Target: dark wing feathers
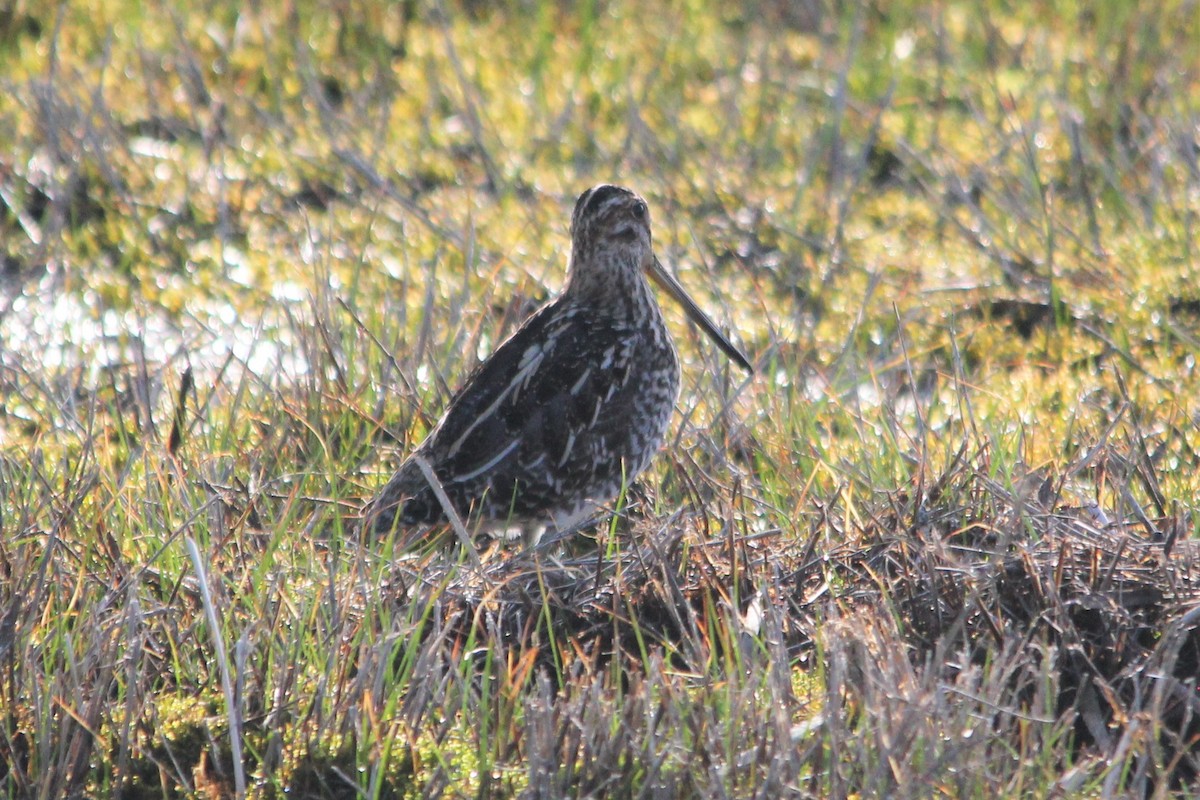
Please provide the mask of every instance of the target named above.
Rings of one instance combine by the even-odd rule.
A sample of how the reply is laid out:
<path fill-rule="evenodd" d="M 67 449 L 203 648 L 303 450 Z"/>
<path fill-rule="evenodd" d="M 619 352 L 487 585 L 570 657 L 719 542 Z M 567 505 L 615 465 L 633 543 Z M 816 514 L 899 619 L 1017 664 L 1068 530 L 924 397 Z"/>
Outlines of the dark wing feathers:
<path fill-rule="evenodd" d="M 623 404 L 624 396 L 612 396 L 609 388 L 626 382 L 637 331 L 580 308 L 566 309 L 551 305 L 538 312 L 473 373 L 455 398 L 428 447 L 428 456 L 446 485 L 490 477 L 493 490 L 511 489 L 511 480 L 529 480 L 522 470 L 534 463 L 533 471 L 552 470 L 573 450 L 595 420 L 601 405 L 606 416 L 619 410 L 605 404 Z"/>
<path fill-rule="evenodd" d="M 475 369 L 453 398 L 445 416 L 427 444 L 428 453 L 440 478 L 445 482 L 454 482 L 458 476 L 468 475 L 495 458 L 509 447 L 517 431 L 513 426 L 513 410 L 521 411 L 526 377 L 530 371 L 537 372 L 545 356 L 544 346 L 556 325 L 552 305 L 541 309 Z M 542 354 L 530 357 L 537 347 Z M 522 372 L 522 360 L 527 362 Z"/>
<path fill-rule="evenodd" d="M 644 330 L 588 308 L 563 306 L 557 301 L 539 311 L 472 373 L 452 400 L 444 418 L 414 455 L 428 460 L 458 512 L 465 515 L 483 497 L 494 508 L 511 500 L 513 519 L 539 515 L 557 499 L 579 495 L 601 479 L 621 481 L 622 462 L 633 439 L 632 429 L 640 423 L 635 404 L 641 387 L 633 369 L 640 348 L 646 345 Z M 379 534 L 390 530 L 394 513 L 407 525 L 436 522 L 443 517 L 441 505 L 411 458 L 386 486 L 371 510 Z"/>

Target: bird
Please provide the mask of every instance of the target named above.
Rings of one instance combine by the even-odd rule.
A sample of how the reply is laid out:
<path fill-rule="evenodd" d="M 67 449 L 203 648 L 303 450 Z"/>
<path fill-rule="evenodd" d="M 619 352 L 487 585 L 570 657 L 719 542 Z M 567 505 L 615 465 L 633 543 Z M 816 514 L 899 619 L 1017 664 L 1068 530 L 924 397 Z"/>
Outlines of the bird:
<path fill-rule="evenodd" d="M 637 193 L 620 186 L 603 184 L 585 190 L 576 201 L 570 223 L 571 247 L 564 290 L 532 315 L 470 374 L 430 433 L 363 510 L 363 526 L 377 538 L 402 530 L 428 532 L 454 518 L 497 538 L 521 538 L 527 548 L 534 548 L 547 530 L 566 535 L 587 521 L 649 465 L 664 440 L 680 389 L 680 359 L 647 277 L 663 289 L 733 362 L 752 375 L 753 365 L 719 330 L 654 255 L 649 206 Z"/>

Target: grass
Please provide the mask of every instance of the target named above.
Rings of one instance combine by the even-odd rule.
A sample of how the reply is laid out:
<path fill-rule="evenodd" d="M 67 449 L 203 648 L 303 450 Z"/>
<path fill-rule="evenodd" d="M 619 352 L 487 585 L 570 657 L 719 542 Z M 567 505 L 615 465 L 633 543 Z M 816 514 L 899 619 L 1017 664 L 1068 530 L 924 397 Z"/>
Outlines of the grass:
<path fill-rule="evenodd" d="M 1139 796 L 1194 791 L 1196 587 L 1197 407 L 1200 19 L 1192 3 L 1004 4 L 636 3 L 340 3 L 213 7 L 90 0 L 49 9 L 17 0 L 0 12 L 0 341 L 0 795 L 13 798 L 234 796 L 365 797 Z M 758 364 L 748 381 L 668 309 L 685 364 L 680 410 L 666 447 L 614 522 L 569 547 L 562 565 L 494 558 L 479 572 L 357 539 L 354 513 L 434 423 L 462 375 L 562 283 L 570 205 L 583 188 L 613 179 L 650 199 L 658 252 Z"/>

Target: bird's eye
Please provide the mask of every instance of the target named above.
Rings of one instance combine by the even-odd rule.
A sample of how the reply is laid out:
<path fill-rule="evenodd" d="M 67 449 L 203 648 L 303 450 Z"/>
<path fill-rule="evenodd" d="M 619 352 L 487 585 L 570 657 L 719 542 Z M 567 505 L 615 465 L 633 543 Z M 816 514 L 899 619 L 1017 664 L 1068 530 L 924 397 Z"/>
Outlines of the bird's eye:
<path fill-rule="evenodd" d="M 640 220 L 645 220 L 647 216 L 648 210 L 646 204 L 639 199 L 633 206 L 632 212 L 635 217 Z"/>

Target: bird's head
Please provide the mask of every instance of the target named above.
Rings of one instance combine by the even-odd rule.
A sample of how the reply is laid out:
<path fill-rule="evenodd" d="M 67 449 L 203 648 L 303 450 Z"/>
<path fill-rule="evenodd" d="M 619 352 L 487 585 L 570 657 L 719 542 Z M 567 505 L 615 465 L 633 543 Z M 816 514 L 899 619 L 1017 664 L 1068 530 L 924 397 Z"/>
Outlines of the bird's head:
<path fill-rule="evenodd" d="M 619 186 L 603 184 L 585 191 L 576 202 L 571 221 L 572 261 L 576 269 L 593 264 L 605 264 L 609 269 L 614 261 L 647 270 L 647 262 L 653 259 L 650 214 L 646 202 L 634 192 Z"/>
<path fill-rule="evenodd" d="M 662 289 L 683 307 L 688 317 L 696 324 L 736 363 L 748 372 L 754 372 L 751 363 L 720 331 L 658 260 L 653 251 L 649 208 L 645 201 L 634 192 L 619 186 L 602 184 L 585 191 L 576 202 L 571 221 L 572 250 L 568 292 L 596 303 L 634 301 L 644 298 L 646 303 L 654 304 L 648 291 L 639 293 L 636 287 L 646 285 L 640 276 L 645 273 Z"/>

